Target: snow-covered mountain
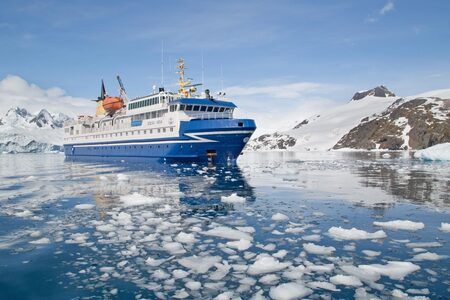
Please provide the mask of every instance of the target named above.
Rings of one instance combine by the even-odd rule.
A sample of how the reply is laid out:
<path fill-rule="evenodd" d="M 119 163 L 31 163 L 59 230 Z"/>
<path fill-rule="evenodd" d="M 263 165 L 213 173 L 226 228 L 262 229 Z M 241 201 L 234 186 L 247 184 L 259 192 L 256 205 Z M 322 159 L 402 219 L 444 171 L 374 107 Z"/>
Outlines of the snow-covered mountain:
<path fill-rule="evenodd" d="M 346 148 L 357 149 L 389 149 L 393 150 L 404 149 L 422 149 L 435 144 L 449 141 L 450 121 L 449 108 L 450 90 L 441 90 L 428 92 L 423 94 L 404 98 L 396 96 L 384 86 L 380 86 L 373 89 L 356 93 L 348 103 L 325 111 L 303 121 L 289 131 L 263 135 L 250 141 L 246 150 L 282 150 L 286 149 L 296 151 L 325 150 Z"/>
<path fill-rule="evenodd" d="M 59 151 L 62 149 L 63 135 L 63 124 L 69 117 L 61 113 L 55 114 L 50 114 L 47 110 L 43 109 L 34 115 L 23 108 L 16 107 L 9 109 L 5 115 L 0 118 L 0 153 L 33 152 Z"/>

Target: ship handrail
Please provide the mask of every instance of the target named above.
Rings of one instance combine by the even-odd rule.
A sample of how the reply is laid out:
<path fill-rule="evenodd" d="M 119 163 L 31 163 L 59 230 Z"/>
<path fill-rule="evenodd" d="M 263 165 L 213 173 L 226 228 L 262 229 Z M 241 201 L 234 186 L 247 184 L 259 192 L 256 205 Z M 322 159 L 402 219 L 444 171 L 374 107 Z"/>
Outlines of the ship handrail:
<path fill-rule="evenodd" d="M 199 119 L 203 120 L 210 119 L 230 119 L 233 117 L 233 113 L 231 112 L 210 112 L 206 113 L 194 114 L 189 114 L 189 117 L 193 119 Z"/>

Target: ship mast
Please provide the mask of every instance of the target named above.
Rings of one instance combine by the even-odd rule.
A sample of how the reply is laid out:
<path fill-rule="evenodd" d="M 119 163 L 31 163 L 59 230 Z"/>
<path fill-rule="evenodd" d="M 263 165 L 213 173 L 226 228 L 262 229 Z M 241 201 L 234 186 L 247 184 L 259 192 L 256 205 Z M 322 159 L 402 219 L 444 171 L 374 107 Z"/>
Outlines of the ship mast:
<path fill-rule="evenodd" d="M 184 60 L 181 58 L 177 60 L 177 66 L 179 77 L 178 83 L 179 87 L 178 93 L 184 96 L 185 97 L 189 97 L 191 94 L 196 92 L 197 90 L 196 86 L 202 85 L 201 83 L 197 84 L 192 84 L 192 83 L 190 79 L 185 79 L 185 65 Z"/>

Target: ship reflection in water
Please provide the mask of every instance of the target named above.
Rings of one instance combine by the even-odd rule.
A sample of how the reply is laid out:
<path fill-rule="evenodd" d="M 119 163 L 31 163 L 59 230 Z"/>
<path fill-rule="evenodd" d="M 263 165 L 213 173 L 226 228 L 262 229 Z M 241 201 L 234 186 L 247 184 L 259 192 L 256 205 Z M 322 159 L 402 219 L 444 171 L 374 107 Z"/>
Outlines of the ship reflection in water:
<path fill-rule="evenodd" d="M 433 299 L 448 294 L 449 245 L 447 232 L 450 170 L 448 163 L 426 163 L 401 154 L 328 152 L 324 153 L 247 153 L 239 158 L 238 165 L 173 164 L 147 159 L 66 159 L 61 155 L 0 155 L 0 272 L 9 275 L 0 277 L 0 299 L 65 299 L 106 298 L 110 299 L 235 298 L 248 299 L 254 296 L 278 299 L 287 289 L 299 297 L 322 298 L 371 298 L 391 299 L 394 295 L 425 296 Z"/>

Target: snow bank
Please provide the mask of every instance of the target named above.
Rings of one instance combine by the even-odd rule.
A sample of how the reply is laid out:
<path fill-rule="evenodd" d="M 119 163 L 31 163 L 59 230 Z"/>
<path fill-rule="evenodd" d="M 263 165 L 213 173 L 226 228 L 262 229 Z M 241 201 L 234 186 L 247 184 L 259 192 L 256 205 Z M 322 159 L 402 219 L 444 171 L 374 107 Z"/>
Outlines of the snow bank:
<path fill-rule="evenodd" d="M 153 205 L 162 202 L 162 200 L 163 199 L 154 197 L 144 196 L 136 192 L 134 194 L 128 195 L 120 196 L 120 199 L 123 205 L 124 206 L 128 207 L 132 206 Z"/>
<path fill-rule="evenodd" d="M 288 300 L 299 299 L 307 296 L 311 294 L 312 294 L 313 291 L 302 284 L 301 283 L 297 283 L 291 282 L 292 283 L 287 283 L 281 284 L 276 287 L 272 287 L 270 290 L 269 294 L 272 299 L 279 300 Z"/>
<path fill-rule="evenodd" d="M 422 229 L 425 227 L 424 223 L 420 222 L 415 222 L 407 220 L 393 220 L 395 221 L 379 222 L 376 221 L 372 223 L 376 226 L 382 227 L 387 229 L 402 230 L 416 231 L 417 230 Z"/>
<path fill-rule="evenodd" d="M 345 229 L 341 227 L 331 227 L 328 231 L 331 237 L 337 240 L 353 240 L 376 239 L 386 238 L 386 234 L 384 231 L 380 230 L 373 233 L 366 232 L 366 231 L 355 228 L 347 229 Z"/>
<path fill-rule="evenodd" d="M 417 158 L 424 160 L 437 161 L 450 161 L 450 143 L 441 143 L 443 144 L 438 144 L 425 149 L 421 150 L 415 152 L 414 157 Z"/>

